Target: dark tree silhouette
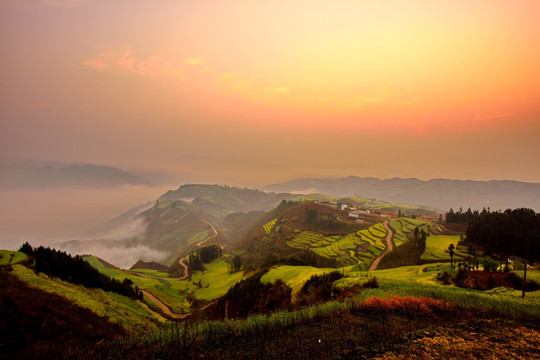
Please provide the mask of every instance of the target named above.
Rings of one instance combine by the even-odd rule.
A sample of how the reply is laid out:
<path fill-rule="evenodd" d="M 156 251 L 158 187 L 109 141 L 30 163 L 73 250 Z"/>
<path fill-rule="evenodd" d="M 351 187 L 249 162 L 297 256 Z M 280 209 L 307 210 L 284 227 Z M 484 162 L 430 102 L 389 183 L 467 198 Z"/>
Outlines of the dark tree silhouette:
<path fill-rule="evenodd" d="M 40 246 L 34 250 L 27 242 L 20 247 L 19 251 L 23 252 L 35 260 L 34 272 L 39 273 L 44 273 L 50 276 L 57 277 L 63 280 L 90 288 L 100 288 L 106 291 L 111 291 L 136 299 L 142 298 L 142 293 L 132 287 L 132 281 L 128 279 L 121 280 L 113 279 L 99 271 L 78 255 L 74 257 L 64 252 Z"/>
<path fill-rule="evenodd" d="M 453 271 L 453 259 L 455 251 L 455 247 L 453 243 L 452 242 L 449 246 L 448 251 L 450 255 L 451 261 L 451 271 Z"/>

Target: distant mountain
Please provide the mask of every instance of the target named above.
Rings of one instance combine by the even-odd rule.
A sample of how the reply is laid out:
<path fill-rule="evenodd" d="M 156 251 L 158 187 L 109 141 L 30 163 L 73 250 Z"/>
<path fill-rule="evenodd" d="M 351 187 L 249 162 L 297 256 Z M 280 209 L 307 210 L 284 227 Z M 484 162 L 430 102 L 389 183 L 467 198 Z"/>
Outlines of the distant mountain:
<path fill-rule="evenodd" d="M 28 161 L 19 163 L 5 164 L 0 164 L 0 189 L 26 189 L 47 188 L 65 186 L 96 187 L 107 187 L 123 185 L 150 185 L 147 181 L 139 177 L 114 167 L 82 163 L 78 163 L 68 164 L 56 162 Z"/>
<path fill-rule="evenodd" d="M 215 220 L 236 212 L 267 211 L 273 209 L 283 200 L 291 199 L 296 197 L 295 195 L 282 193 L 277 194 L 265 192 L 253 189 L 234 187 L 215 185 L 191 184 L 181 185 L 177 190 L 172 190 L 167 192 L 158 199 L 159 201 L 166 200 L 180 200 L 188 202 L 197 207 L 203 215 Z"/>
<path fill-rule="evenodd" d="M 457 209 L 462 208 L 480 209 L 489 207 L 493 210 L 525 207 L 540 211 L 540 183 L 528 183 L 508 180 L 498 181 L 481 181 L 438 179 L 426 181 L 414 178 L 404 178 L 381 179 L 370 177 L 365 178 L 350 176 L 343 178 L 303 178 L 266 186 L 263 190 L 278 192 L 311 193 L 321 193 L 345 197 L 350 196 L 358 196 L 374 198 L 395 203 L 420 204 L 437 208 L 445 211 L 451 208 Z"/>

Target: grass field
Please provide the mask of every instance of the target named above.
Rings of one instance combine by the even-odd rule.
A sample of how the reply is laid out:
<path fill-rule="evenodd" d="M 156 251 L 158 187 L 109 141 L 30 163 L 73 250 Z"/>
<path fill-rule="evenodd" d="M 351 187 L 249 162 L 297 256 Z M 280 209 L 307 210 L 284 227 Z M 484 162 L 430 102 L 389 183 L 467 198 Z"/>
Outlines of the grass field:
<path fill-rule="evenodd" d="M 225 257 L 215 260 L 209 264 L 204 264 L 205 268 L 203 272 L 199 271 L 195 272 L 190 279 L 182 280 L 163 278 L 158 279 L 139 276 L 117 269 L 106 268 L 96 257 L 86 257 L 85 259 L 92 265 L 108 276 L 119 279 L 127 278 L 133 281 L 133 285 L 152 294 L 171 309 L 175 313 L 187 313 L 193 310 L 190 296 L 199 301 L 210 301 L 222 296 L 237 282 L 241 280 L 243 276 L 243 272 L 229 274 L 228 269 L 228 264 Z M 145 273 L 154 271 L 145 269 Z M 156 272 L 147 275 L 156 276 Z"/>
<path fill-rule="evenodd" d="M 150 276 L 161 277 L 165 278 L 169 277 L 169 274 L 165 272 L 160 271 L 151 269 L 132 269 L 130 271 L 146 275 Z"/>
<path fill-rule="evenodd" d="M 21 252 L 15 251 L 4 250 L 0 250 L 0 266 L 6 266 L 18 264 L 27 260 L 29 260 L 28 259 L 27 255 Z"/>
<path fill-rule="evenodd" d="M 448 252 L 448 248 L 452 243 L 456 248 L 454 256 L 454 261 L 464 260 L 468 255 L 465 249 L 458 247 L 458 243 L 460 239 L 460 235 L 430 235 L 426 241 L 426 248 L 424 252 L 420 258 L 424 260 L 448 261 L 450 260 L 450 256 Z"/>
<path fill-rule="evenodd" d="M 121 325 L 130 332 L 142 333 L 151 330 L 157 330 L 158 324 L 167 320 L 150 310 L 146 305 L 139 301 L 135 301 L 121 295 L 111 292 L 106 292 L 101 289 L 90 289 L 80 285 L 75 285 L 65 281 L 55 278 L 51 278 L 43 274 L 37 275 L 31 270 L 21 265 L 14 265 L 12 274 L 29 285 L 51 293 L 60 295 L 80 306 L 88 309 L 99 315 L 108 317 L 110 321 L 117 323 Z"/>
<path fill-rule="evenodd" d="M 285 265 L 271 268 L 261 279 L 261 283 L 273 283 L 277 280 L 280 279 L 292 289 L 292 297 L 294 300 L 294 295 L 298 292 L 306 281 L 313 276 L 335 271 L 337 269 L 326 268 L 328 269 L 305 266 L 295 266 Z"/>
<path fill-rule="evenodd" d="M 217 259 L 208 264 L 204 264 L 206 270 L 202 272 L 198 271 L 193 274 L 191 279 L 192 283 L 196 283 L 201 282 L 201 287 L 194 291 L 194 295 L 197 300 L 206 301 L 210 301 L 218 298 L 222 296 L 235 284 L 243 278 L 243 272 L 240 272 L 229 274 L 229 264 L 222 259 Z"/>

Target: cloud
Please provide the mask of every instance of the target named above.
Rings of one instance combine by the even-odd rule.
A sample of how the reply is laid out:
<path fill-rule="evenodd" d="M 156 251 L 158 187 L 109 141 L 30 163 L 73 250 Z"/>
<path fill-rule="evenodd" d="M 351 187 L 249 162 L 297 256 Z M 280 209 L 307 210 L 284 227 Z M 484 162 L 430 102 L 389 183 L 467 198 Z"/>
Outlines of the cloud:
<path fill-rule="evenodd" d="M 265 92 L 267 93 L 274 94 L 285 94 L 290 92 L 290 91 L 287 87 L 283 86 L 278 86 L 280 87 L 269 87 L 265 88 Z"/>
<path fill-rule="evenodd" d="M 141 236 L 145 233 L 147 226 L 142 217 L 137 217 L 108 231 L 87 237 L 83 240 L 74 240 L 60 243 L 53 246 L 74 255 L 94 255 L 104 260 L 121 268 L 128 269 L 138 260 L 164 262 L 168 256 L 167 252 L 160 251 L 145 245 L 137 244 L 133 244 L 128 240 Z"/>
<path fill-rule="evenodd" d="M 191 57 L 186 60 L 186 64 L 189 65 L 196 66 L 206 64 L 206 62 L 203 57 Z"/>
<path fill-rule="evenodd" d="M 75 241 L 59 244 L 54 247 L 67 252 L 73 255 L 94 255 L 114 265 L 124 269 L 128 269 L 139 260 L 148 261 L 164 262 L 169 257 L 167 253 L 149 247 L 144 245 L 140 245 L 130 246 L 120 242 L 93 240 Z"/>
<path fill-rule="evenodd" d="M 220 86 L 224 89 L 228 91 L 235 92 L 243 92 L 250 91 L 250 93 L 255 93 L 256 89 L 255 83 L 258 77 L 253 77 L 245 79 L 239 77 L 233 73 L 223 73 L 219 78 L 218 82 Z"/>
<path fill-rule="evenodd" d="M 5 0 L 0 2 L 0 7 L 7 8 L 41 8 L 45 7 L 58 8 L 70 8 L 82 3 L 87 0 Z"/>
<path fill-rule="evenodd" d="M 152 56 L 140 59 L 134 56 L 132 49 L 116 52 L 103 52 L 91 59 L 84 60 L 82 64 L 95 70 L 112 72 L 125 73 L 146 77 L 158 78 L 161 77 L 182 77 L 184 73 L 183 70 L 169 63 L 162 56 Z"/>

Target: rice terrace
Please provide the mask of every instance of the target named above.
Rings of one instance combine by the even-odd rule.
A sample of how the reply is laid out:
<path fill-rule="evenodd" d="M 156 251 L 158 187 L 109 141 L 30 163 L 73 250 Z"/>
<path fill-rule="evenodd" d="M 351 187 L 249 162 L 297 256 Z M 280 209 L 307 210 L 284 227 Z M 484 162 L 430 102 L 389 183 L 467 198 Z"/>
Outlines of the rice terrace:
<path fill-rule="evenodd" d="M 540 360 L 540 0 L 391 0 L 284 1 L 240 0 L 93 1 L 89 0 L 2 0 L 0 12 L 0 360 L 371 360 Z"/>
<path fill-rule="evenodd" d="M 17 251 L 2 251 L 0 261 L 3 275 L 11 289 L 2 295 L 3 310 L 13 310 L 3 323 L 28 327 L 35 319 L 13 304 L 23 294 L 15 289 L 23 287 L 40 294 L 60 296 L 81 311 L 90 311 L 105 330 L 98 330 L 97 323 L 68 335 L 76 344 L 68 346 L 57 343 L 36 332 L 22 340 L 8 334 L 3 346 L 7 354 L 29 358 L 135 358 L 139 359 L 244 358 L 346 359 L 369 358 L 391 359 L 456 358 L 474 354 L 475 358 L 531 359 L 539 357 L 540 272 L 516 256 L 503 255 L 507 250 L 526 256 L 515 242 L 512 247 L 473 236 L 498 226 L 493 217 L 514 219 L 517 238 L 528 237 L 520 221 L 538 225 L 539 215 L 526 209 L 502 212 L 450 210 L 443 216 L 429 210 L 356 198 L 345 199 L 316 195 L 290 197 L 269 205 L 269 210 L 258 213 L 240 233 L 236 228 L 238 222 L 233 212 L 214 209 L 215 201 L 196 206 L 177 199 L 188 193 L 212 194 L 214 198 L 246 195 L 236 189 L 202 185 L 190 185 L 168 193 L 151 208 L 141 213 L 152 226 L 142 240 L 155 239 L 156 246 L 162 246 L 164 237 L 152 235 L 162 222 L 183 227 L 185 244 L 170 250 L 176 257 L 167 264 L 139 261 L 128 270 L 119 268 L 95 256 L 88 255 L 72 257 L 64 252 L 42 247 L 34 248 L 26 243 Z M 62 331 L 62 315 L 53 312 L 45 316 L 52 327 Z M 83 323 L 75 316 L 73 329 L 79 329 Z M 86 333 L 100 342 L 82 340 Z"/>

